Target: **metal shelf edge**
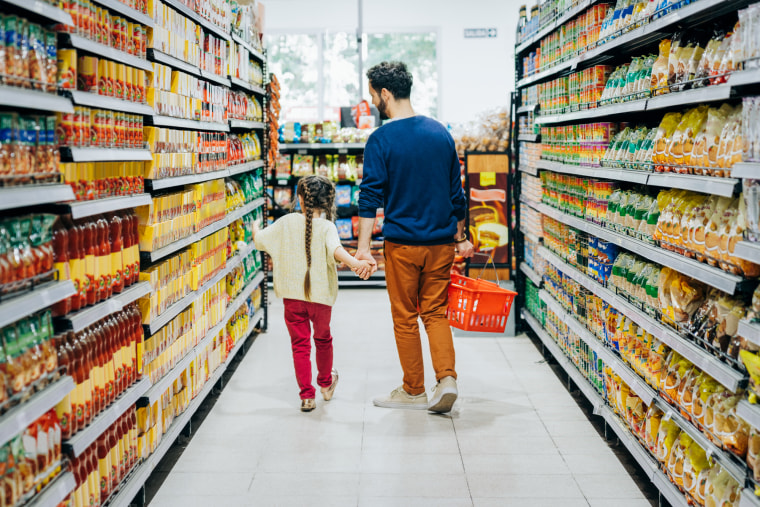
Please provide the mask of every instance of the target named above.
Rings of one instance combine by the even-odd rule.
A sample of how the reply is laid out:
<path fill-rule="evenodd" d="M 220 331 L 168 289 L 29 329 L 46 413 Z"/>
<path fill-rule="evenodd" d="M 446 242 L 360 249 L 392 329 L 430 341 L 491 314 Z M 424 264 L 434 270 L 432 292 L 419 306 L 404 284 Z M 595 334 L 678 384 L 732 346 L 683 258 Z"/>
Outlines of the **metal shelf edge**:
<path fill-rule="evenodd" d="M 545 247 L 541 247 L 538 252 L 545 260 L 582 285 L 587 289 L 600 296 L 603 300 L 628 317 L 641 327 L 678 352 L 697 366 L 712 376 L 717 381 L 735 393 L 744 375 L 721 362 L 709 353 L 692 344 L 672 330 L 666 327 L 631 305 L 623 299 L 599 284 L 573 267 L 567 264 Z"/>
<path fill-rule="evenodd" d="M 97 148 L 78 148 L 72 147 L 68 148 L 64 147 L 61 152 L 66 154 L 66 158 L 74 162 L 114 161 L 152 161 L 152 154 L 150 150 L 142 149 Z"/>
<path fill-rule="evenodd" d="M 733 165 L 731 172 L 731 176 L 735 178 L 754 179 L 760 179 L 760 162 L 740 162 Z"/>
<path fill-rule="evenodd" d="M 87 217 L 98 214 L 149 205 L 151 204 L 151 198 L 150 194 L 145 193 L 131 196 L 112 197 L 90 201 L 78 201 L 67 206 L 71 209 L 72 218 L 77 219 Z"/>
<path fill-rule="evenodd" d="M 28 400 L 22 404 L 14 407 L 4 414 L 0 423 L 0 445 L 3 445 L 12 439 L 49 410 L 57 405 L 59 401 L 74 389 L 75 385 L 72 377 L 64 376 L 34 395 Z"/>
<path fill-rule="evenodd" d="M 79 456 L 83 452 L 105 431 L 141 397 L 147 392 L 151 385 L 150 380 L 146 377 L 137 382 L 131 386 L 104 411 L 99 414 L 88 427 L 74 435 L 73 437 L 64 443 L 64 446 L 69 448 L 75 457 Z"/>
<path fill-rule="evenodd" d="M 542 279 L 533 269 L 524 262 L 520 264 L 521 271 L 525 274 L 527 278 L 531 280 L 533 284 L 540 287 Z"/>
<path fill-rule="evenodd" d="M 130 7 L 118 0 L 94 0 L 94 3 L 101 5 L 121 14 L 130 19 L 151 28 L 154 26 L 154 20 L 148 15 L 142 13 Z"/>
<path fill-rule="evenodd" d="M 76 198 L 71 187 L 65 184 L 52 184 L 50 185 L 33 185 L 14 187 L 6 187 L 0 188 L 0 210 L 12 209 L 22 207 L 62 202 L 72 201 Z"/>
<path fill-rule="evenodd" d="M 11 298 L 4 302 L 0 303 L 0 328 L 4 327 L 25 317 L 50 306 L 75 294 L 76 292 L 74 285 L 70 280 L 64 280 L 62 281 L 54 282 L 37 290 L 33 290 Z"/>
<path fill-rule="evenodd" d="M 738 403 L 736 410 L 737 415 L 743 419 L 749 424 L 754 427 L 760 429 L 760 406 L 750 404 L 745 398 Z"/>
<path fill-rule="evenodd" d="M 118 50 L 109 46 L 92 41 L 84 37 L 74 34 L 65 34 L 68 36 L 72 46 L 78 49 L 95 54 L 99 55 L 105 58 L 121 62 L 127 65 L 151 72 L 153 71 L 152 63 L 146 60 L 123 51 Z"/>
<path fill-rule="evenodd" d="M 593 224 L 577 217 L 568 215 L 542 203 L 533 206 L 536 210 L 561 222 L 608 241 L 652 261 L 668 267 L 682 273 L 699 279 L 712 286 L 733 295 L 743 280 L 739 277 L 710 266 L 629 237 Z"/>
<path fill-rule="evenodd" d="M 208 122 L 197 120 L 178 118 L 162 115 L 152 115 L 152 121 L 154 126 L 160 126 L 182 128 L 193 130 L 201 130 L 214 131 L 229 132 L 229 124 L 225 124 L 213 122 Z"/>
<path fill-rule="evenodd" d="M 18 7 L 55 22 L 70 26 L 75 26 L 69 13 L 59 8 L 40 0 L 3 0 L 3 2 Z"/>
<path fill-rule="evenodd" d="M 69 471 L 65 471 L 53 481 L 54 482 L 47 486 L 43 492 L 37 496 L 32 498 L 28 507 L 56 507 L 68 497 L 76 488 L 76 480 L 74 474 Z"/>
<path fill-rule="evenodd" d="M 738 179 L 693 175 L 685 175 L 670 173 L 650 173 L 647 184 L 651 185 L 688 190 L 727 197 L 733 196 L 736 192 L 741 183 Z"/>
<path fill-rule="evenodd" d="M 72 113 L 74 109 L 70 99 L 66 97 L 40 91 L 7 86 L 0 86 L 0 105 L 19 108 L 67 113 Z"/>
<path fill-rule="evenodd" d="M 264 63 L 264 55 L 259 51 L 254 48 L 249 43 L 244 40 L 239 36 L 233 33 L 231 35 L 233 41 L 241 45 L 253 56 L 261 62 Z"/>
<path fill-rule="evenodd" d="M 745 319 L 739 321 L 737 334 L 742 337 L 754 344 L 760 346 L 760 323 L 751 322 Z"/>
<path fill-rule="evenodd" d="M 229 169 L 224 169 L 218 171 L 196 174 L 148 180 L 150 185 L 153 190 L 157 190 L 176 187 L 203 182 L 226 177 L 230 175 Z"/>
<path fill-rule="evenodd" d="M 266 128 L 266 124 L 264 122 L 247 120 L 232 119 L 228 122 L 230 123 L 230 128 L 257 129 L 262 129 Z"/>
<path fill-rule="evenodd" d="M 742 490 L 740 503 L 738 507 L 760 507 L 760 498 L 755 494 L 754 490 L 750 487 Z"/>

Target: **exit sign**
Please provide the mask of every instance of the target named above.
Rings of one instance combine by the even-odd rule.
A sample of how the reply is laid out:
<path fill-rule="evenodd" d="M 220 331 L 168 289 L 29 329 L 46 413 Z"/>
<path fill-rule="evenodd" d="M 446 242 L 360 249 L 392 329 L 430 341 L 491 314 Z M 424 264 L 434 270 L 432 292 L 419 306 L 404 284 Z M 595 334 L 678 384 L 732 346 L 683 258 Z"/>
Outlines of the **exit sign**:
<path fill-rule="evenodd" d="M 497 38 L 497 28 L 471 28 L 469 29 L 464 29 L 464 38 Z"/>

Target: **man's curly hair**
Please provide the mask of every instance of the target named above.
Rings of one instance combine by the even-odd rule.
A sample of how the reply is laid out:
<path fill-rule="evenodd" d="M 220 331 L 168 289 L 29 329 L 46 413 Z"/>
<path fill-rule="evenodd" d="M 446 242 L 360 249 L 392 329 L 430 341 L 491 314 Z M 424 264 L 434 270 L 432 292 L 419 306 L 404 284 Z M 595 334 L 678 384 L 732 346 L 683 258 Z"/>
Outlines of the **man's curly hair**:
<path fill-rule="evenodd" d="M 373 89 L 379 93 L 384 88 L 389 90 L 395 99 L 409 99 L 413 80 L 412 74 L 407 70 L 407 66 L 403 62 L 395 61 L 389 62 L 382 62 L 374 66 L 367 71 L 367 77 Z"/>

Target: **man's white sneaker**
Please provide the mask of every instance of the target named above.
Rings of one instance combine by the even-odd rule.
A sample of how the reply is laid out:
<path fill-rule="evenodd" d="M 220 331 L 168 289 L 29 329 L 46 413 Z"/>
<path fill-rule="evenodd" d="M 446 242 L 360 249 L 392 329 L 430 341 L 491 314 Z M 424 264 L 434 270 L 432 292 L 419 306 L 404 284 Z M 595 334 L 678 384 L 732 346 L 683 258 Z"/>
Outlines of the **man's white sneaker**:
<path fill-rule="evenodd" d="M 446 413 L 450 412 L 458 396 L 457 384 L 455 378 L 451 376 L 448 376 L 441 379 L 433 390 L 433 394 L 427 409 L 430 411 L 440 413 Z"/>
<path fill-rule="evenodd" d="M 414 410 L 424 410 L 428 409 L 428 403 L 427 394 L 423 393 L 418 395 L 411 395 L 406 392 L 402 385 L 391 392 L 390 395 L 376 397 L 373 400 L 374 405 L 378 407 L 389 408 L 409 409 Z"/>

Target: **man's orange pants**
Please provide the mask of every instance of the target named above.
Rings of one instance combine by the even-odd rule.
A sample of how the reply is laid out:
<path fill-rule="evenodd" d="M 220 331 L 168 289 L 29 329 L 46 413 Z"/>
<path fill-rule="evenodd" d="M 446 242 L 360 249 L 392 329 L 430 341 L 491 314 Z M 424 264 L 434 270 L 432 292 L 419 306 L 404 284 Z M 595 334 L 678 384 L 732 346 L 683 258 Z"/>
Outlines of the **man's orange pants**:
<path fill-rule="evenodd" d="M 385 277 L 390 301 L 396 341 L 400 361 L 403 371 L 403 386 L 407 393 L 414 395 L 425 393 L 423 355 L 418 320 L 421 316 L 428 337 L 432 361 L 437 380 L 447 376 L 456 378 L 453 339 L 450 326 L 445 314 L 448 302 L 448 288 L 455 251 L 453 243 L 433 246 L 403 245 L 385 241 Z"/>

